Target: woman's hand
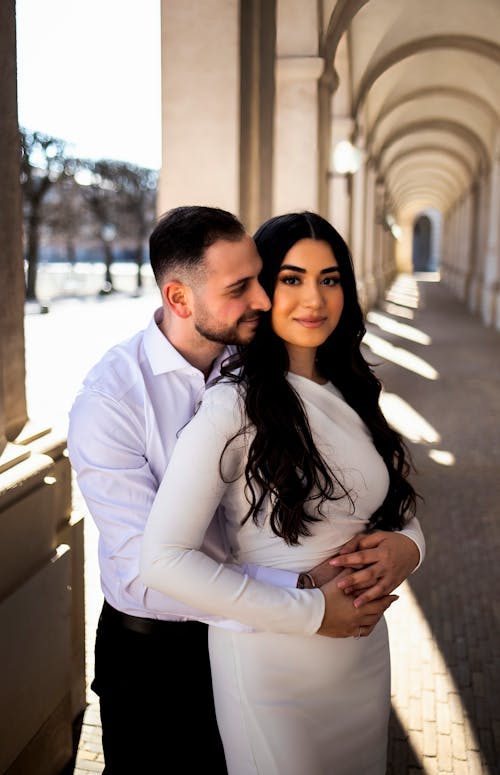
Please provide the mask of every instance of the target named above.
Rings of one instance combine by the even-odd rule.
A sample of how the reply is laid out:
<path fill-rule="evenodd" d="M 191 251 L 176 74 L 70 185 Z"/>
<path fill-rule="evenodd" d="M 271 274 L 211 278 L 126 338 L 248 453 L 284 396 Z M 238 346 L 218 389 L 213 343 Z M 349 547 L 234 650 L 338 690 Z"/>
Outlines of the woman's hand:
<path fill-rule="evenodd" d="M 355 595 L 354 607 L 359 608 L 369 602 L 388 595 L 405 580 L 416 567 L 421 557 L 418 548 L 413 540 L 398 532 L 383 531 L 379 530 L 369 534 L 359 534 L 345 544 L 337 555 L 327 562 L 334 567 L 353 570 L 362 565 L 361 569 L 344 576 L 336 584 L 346 593 Z"/>

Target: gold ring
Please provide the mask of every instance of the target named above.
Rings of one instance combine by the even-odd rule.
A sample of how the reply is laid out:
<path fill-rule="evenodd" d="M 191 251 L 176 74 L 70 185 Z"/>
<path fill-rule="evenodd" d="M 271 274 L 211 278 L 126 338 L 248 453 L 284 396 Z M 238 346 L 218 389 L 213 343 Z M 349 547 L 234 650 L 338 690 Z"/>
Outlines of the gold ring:
<path fill-rule="evenodd" d="M 359 625 L 358 631 L 358 635 L 354 636 L 355 639 L 360 639 L 361 637 L 361 631 L 362 627 L 360 626 Z"/>

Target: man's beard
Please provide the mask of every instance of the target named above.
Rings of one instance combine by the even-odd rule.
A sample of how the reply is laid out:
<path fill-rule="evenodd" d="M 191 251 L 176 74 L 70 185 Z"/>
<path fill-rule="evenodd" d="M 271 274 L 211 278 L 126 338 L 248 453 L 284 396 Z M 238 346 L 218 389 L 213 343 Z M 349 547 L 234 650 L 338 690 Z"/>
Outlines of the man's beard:
<path fill-rule="evenodd" d="M 254 319 L 257 313 L 252 313 L 251 317 L 242 316 L 234 325 L 226 327 L 219 325 L 214 321 L 210 320 L 208 315 L 202 315 L 199 320 L 195 323 L 195 330 L 206 339 L 210 341 L 226 345 L 248 344 L 253 338 L 255 333 L 255 329 L 246 329 L 246 336 L 244 330 L 240 330 L 239 325 L 247 320 Z"/>

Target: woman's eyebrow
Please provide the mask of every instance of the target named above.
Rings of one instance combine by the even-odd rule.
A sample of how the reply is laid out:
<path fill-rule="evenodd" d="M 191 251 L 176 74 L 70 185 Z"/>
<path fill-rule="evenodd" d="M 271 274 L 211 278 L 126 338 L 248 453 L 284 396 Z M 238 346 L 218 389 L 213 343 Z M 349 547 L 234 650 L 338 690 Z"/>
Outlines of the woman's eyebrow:
<path fill-rule="evenodd" d="M 305 273 L 307 271 L 305 268 L 292 265 L 283 265 L 280 267 L 280 271 L 285 270 L 289 270 L 301 273 Z M 321 270 L 320 273 L 321 275 L 334 272 L 340 272 L 339 267 L 337 266 L 332 266 Z"/>

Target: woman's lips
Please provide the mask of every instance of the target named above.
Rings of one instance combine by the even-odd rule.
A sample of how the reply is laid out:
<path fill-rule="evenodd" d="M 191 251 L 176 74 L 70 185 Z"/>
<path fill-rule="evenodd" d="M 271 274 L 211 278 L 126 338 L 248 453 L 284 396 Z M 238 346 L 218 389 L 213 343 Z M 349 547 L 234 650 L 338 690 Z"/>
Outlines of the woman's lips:
<path fill-rule="evenodd" d="M 327 319 L 323 317 L 321 318 L 296 318 L 295 321 L 307 328 L 315 328 L 319 327 L 324 324 Z"/>

